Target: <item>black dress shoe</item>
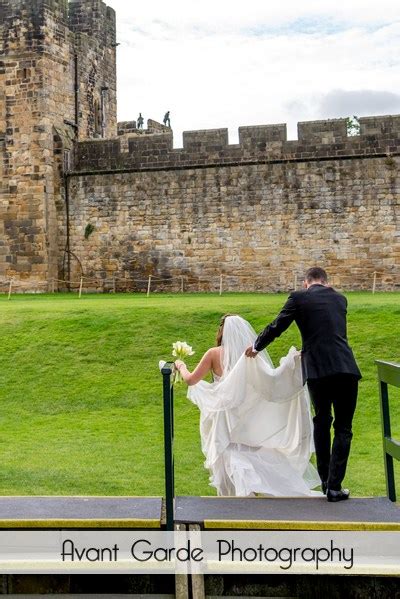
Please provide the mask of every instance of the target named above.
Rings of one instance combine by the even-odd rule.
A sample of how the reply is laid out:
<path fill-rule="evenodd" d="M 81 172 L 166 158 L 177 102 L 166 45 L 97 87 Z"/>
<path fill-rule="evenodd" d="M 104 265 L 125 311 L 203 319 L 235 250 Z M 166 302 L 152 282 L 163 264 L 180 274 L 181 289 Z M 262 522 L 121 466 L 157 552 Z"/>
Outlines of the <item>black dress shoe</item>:
<path fill-rule="evenodd" d="M 324 495 L 326 495 L 327 491 L 327 482 L 323 481 L 321 483 L 321 489 Z"/>
<path fill-rule="evenodd" d="M 349 490 L 345 489 L 342 489 L 338 491 L 327 489 L 327 498 L 328 502 L 336 502 L 346 500 L 349 498 L 350 494 Z"/>

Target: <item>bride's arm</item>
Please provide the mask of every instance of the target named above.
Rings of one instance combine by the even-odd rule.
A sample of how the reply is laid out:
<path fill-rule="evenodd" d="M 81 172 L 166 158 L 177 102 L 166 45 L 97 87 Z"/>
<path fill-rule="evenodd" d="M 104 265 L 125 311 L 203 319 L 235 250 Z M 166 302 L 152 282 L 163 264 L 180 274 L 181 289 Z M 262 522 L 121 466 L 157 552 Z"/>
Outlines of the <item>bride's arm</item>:
<path fill-rule="evenodd" d="M 176 368 L 178 369 L 184 381 L 190 386 L 194 385 L 200 381 L 212 368 L 213 359 L 213 349 L 209 349 L 203 356 L 199 363 L 196 367 L 192 373 L 188 370 L 184 362 L 178 359 L 175 363 Z"/>

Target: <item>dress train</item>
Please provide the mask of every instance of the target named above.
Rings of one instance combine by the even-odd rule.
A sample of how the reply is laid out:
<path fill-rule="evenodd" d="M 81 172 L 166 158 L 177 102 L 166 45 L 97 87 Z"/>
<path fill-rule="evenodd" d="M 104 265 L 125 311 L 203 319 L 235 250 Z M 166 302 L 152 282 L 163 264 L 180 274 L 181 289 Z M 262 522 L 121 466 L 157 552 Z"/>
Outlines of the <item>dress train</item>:
<path fill-rule="evenodd" d="M 205 466 L 210 472 L 210 484 L 216 488 L 218 495 L 248 496 L 255 493 L 273 496 L 317 496 L 322 494 L 311 490 L 321 483 L 318 474 L 309 460 L 314 449 L 309 394 L 302 382 L 300 355 L 296 348 L 292 348 L 275 369 L 265 354 L 259 355 L 253 360 L 242 355 L 225 375 L 211 383 L 201 381 L 188 389 L 188 398 L 200 409 L 200 429 L 202 449 L 206 459 Z"/>

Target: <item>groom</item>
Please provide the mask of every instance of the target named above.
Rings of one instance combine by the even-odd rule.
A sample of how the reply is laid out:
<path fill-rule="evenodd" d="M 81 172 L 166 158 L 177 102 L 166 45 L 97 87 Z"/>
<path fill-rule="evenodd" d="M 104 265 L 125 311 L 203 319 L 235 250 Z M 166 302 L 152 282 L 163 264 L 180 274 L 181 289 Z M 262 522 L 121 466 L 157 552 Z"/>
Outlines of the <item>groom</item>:
<path fill-rule="evenodd" d="M 314 438 L 318 470 L 321 480 L 323 492 L 327 494 L 328 501 L 335 502 L 348 499 L 349 491 L 340 487 L 345 475 L 352 437 L 352 422 L 357 400 L 358 384 L 361 374 L 347 341 L 346 326 L 347 299 L 329 286 L 326 272 L 322 268 L 314 267 L 307 271 L 303 285 L 306 289 L 291 293 L 286 303 L 276 319 L 261 332 L 253 346 L 246 349 L 246 356 L 254 358 L 257 354 L 278 337 L 295 321 L 301 333 L 303 345 L 302 352 L 302 362 L 303 380 L 307 383 L 315 413 L 314 422 Z M 332 418 L 331 411 L 333 405 L 334 416 L 334 437 L 332 447 L 330 433 Z"/>

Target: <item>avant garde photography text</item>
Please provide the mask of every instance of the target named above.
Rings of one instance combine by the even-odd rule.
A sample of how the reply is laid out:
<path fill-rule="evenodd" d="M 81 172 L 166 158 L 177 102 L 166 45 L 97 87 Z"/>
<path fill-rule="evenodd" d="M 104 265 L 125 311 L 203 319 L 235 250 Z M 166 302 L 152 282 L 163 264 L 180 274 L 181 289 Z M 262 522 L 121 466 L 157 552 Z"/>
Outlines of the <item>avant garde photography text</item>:
<path fill-rule="evenodd" d="M 354 547 L 338 547 L 332 539 L 318 546 L 275 546 L 268 543 L 268 536 L 266 535 L 265 542 L 245 543 L 227 537 L 214 540 L 213 544 L 205 549 L 201 542 L 196 542 L 190 539 L 176 545 L 154 543 L 144 536 L 132 541 L 128 552 L 121 550 L 117 543 L 103 547 L 79 545 L 70 539 L 65 539 L 62 545 L 61 556 L 63 562 L 117 562 L 121 559 L 129 559 L 142 564 L 151 562 L 160 563 L 171 563 L 200 564 L 209 561 L 221 563 L 234 563 L 277 564 L 281 570 L 290 570 L 295 563 L 308 563 L 318 570 L 322 563 L 334 563 L 342 565 L 344 569 L 349 570 L 353 568 L 354 562 Z"/>

